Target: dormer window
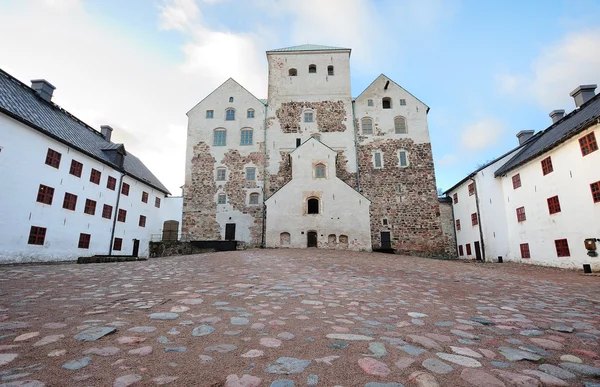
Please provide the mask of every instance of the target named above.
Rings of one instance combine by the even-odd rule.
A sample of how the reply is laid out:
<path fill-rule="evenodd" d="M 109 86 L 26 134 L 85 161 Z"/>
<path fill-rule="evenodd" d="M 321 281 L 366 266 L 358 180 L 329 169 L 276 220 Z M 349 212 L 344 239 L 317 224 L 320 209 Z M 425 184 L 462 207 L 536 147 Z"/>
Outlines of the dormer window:
<path fill-rule="evenodd" d="M 330 65 L 327 67 L 328 73 L 329 76 L 333 76 L 334 74 L 334 66 Z"/>
<path fill-rule="evenodd" d="M 289 76 L 297 76 L 297 69 L 293 68 L 289 69 Z"/>
<path fill-rule="evenodd" d="M 233 103 L 234 102 L 234 98 L 233 97 L 229 97 L 229 103 Z"/>
<path fill-rule="evenodd" d="M 309 71 L 307 72 L 311 73 L 315 73 L 317 72 L 317 68 L 316 65 L 312 64 L 310 65 L 309 66 Z"/>
<path fill-rule="evenodd" d="M 384 97 L 382 100 L 382 105 L 383 109 L 391 109 L 392 105 L 391 98 L 387 97 Z"/>

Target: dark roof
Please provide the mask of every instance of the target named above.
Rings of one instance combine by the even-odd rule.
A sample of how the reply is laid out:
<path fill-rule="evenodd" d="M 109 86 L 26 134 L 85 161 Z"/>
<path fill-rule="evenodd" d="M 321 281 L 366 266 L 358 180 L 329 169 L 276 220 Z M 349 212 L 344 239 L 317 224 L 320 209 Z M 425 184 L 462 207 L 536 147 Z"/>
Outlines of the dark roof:
<path fill-rule="evenodd" d="M 16 119 L 50 137 L 82 152 L 93 158 L 120 171 L 120 167 L 111 160 L 110 150 L 116 150 L 123 144 L 114 144 L 108 141 L 97 131 L 54 103 L 45 101 L 31 88 L 0 69 L 0 112 Z M 132 177 L 167 194 L 171 193 L 150 171 L 139 159 L 127 151 L 124 159 L 123 172 Z"/>
<path fill-rule="evenodd" d="M 546 129 L 538 135 L 536 141 L 532 142 L 530 146 L 524 148 L 510 160 L 495 172 L 495 177 L 503 175 L 523 164 L 556 147 L 587 128 L 598 120 L 600 116 L 600 93 L 563 118 Z"/>

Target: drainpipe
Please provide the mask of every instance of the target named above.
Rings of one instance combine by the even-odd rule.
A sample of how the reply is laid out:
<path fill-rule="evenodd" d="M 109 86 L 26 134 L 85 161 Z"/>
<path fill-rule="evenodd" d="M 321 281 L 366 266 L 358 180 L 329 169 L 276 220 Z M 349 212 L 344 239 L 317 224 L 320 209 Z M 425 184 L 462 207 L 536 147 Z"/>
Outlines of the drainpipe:
<path fill-rule="evenodd" d="M 109 249 L 109 256 L 112 255 L 113 245 L 116 223 L 118 214 L 119 204 L 121 194 L 123 179 L 125 174 L 121 173 L 118 186 L 117 197 L 114 214 L 113 223 L 111 234 Z"/>
<path fill-rule="evenodd" d="M 263 195 L 262 218 L 262 227 L 261 244 L 261 248 L 265 248 L 266 219 L 266 207 L 265 203 L 267 190 L 266 189 L 267 185 L 266 181 L 267 177 L 266 169 L 267 157 L 267 122 L 268 104 L 265 104 L 264 125 L 264 131 L 263 164 Z"/>
<path fill-rule="evenodd" d="M 358 148 L 357 129 L 356 125 L 355 106 L 355 102 L 356 101 L 352 100 L 352 107 L 353 123 L 354 135 L 355 149 L 356 165 L 357 187 L 358 192 L 361 192 L 360 181 L 359 161 L 358 156 Z"/>
<path fill-rule="evenodd" d="M 482 227 L 482 220 L 480 214 L 479 202 L 478 191 L 478 187 L 472 175 L 470 178 L 474 185 L 474 189 L 476 204 L 477 213 L 478 221 L 478 225 L 480 237 L 482 260 L 484 262 L 486 261 L 485 252 L 485 248 Z"/>

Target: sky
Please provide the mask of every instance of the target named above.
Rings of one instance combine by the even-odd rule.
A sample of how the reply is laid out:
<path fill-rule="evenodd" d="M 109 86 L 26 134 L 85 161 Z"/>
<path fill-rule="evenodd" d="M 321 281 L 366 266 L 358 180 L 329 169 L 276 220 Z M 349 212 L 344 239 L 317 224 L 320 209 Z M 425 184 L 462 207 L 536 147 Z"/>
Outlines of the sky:
<path fill-rule="evenodd" d="M 600 83 L 600 0 L 491 1 L 469 0 L 91 0 L 0 0 L 0 68 L 29 85 L 31 79 L 45 78 L 56 87 L 53 101 L 96 129 L 105 124 L 113 126 L 113 142 L 123 142 L 127 150 L 138 156 L 174 195 L 180 195 L 185 173 L 186 112 L 231 76 L 259 98 L 267 98 L 267 50 L 309 43 L 351 48 L 352 94 L 357 97 L 381 72 L 431 107 L 428 117 L 438 188 L 448 189 L 480 165 L 509 151 L 518 144 L 515 134 L 522 130 L 544 130 L 552 123 L 548 114 L 555 109 L 573 110 L 575 106 L 569 93 L 579 85 Z"/>

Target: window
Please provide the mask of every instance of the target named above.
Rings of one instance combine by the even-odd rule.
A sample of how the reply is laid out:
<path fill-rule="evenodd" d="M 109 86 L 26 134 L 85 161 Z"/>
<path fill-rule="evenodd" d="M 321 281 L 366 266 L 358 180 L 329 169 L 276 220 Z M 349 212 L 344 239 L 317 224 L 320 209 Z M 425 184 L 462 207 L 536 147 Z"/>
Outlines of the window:
<path fill-rule="evenodd" d="M 333 76 L 334 74 L 334 66 L 330 65 L 327 68 L 328 74 L 329 76 Z"/>
<path fill-rule="evenodd" d="M 225 181 L 226 177 L 226 169 L 224 168 L 217 168 L 217 176 L 216 180 L 219 181 Z"/>
<path fill-rule="evenodd" d="M 118 215 L 117 220 L 120 222 L 126 222 L 126 219 L 127 211 L 123 209 L 119 209 L 118 211 Z"/>
<path fill-rule="evenodd" d="M 402 192 L 402 189 L 401 184 L 398 184 L 397 188 L 397 192 L 400 193 Z"/>
<path fill-rule="evenodd" d="M 226 119 L 227 121 L 231 121 L 235 120 L 235 110 L 231 108 L 226 110 Z"/>
<path fill-rule="evenodd" d="M 374 106 L 373 105 L 373 101 L 372 99 L 368 99 L 367 101 L 367 105 L 370 107 Z"/>
<path fill-rule="evenodd" d="M 145 227 L 146 225 L 146 216 L 142 215 L 140 215 L 139 220 L 139 226 L 141 227 Z"/>
<path fill-rule="evenodd" d="M 144 191 L 142 192 L 142 196 L 141 200 L 143 203 L 147 203 L 148 201 L 148 193 Z"/>
<path fill-rule="evenodd" d="M 70 193 L 65 193 L 63 204 L 63 208 L 66 209 L 75 211 L 74 210 L 76 209 L 77 195 L 74 195 Z"/>
<path fill-rule="evenodd" d="M 459 252 L 459 256 L 464 256 L 463 246 L 461 245 L 458 246 Z"/>
<path fill-rule="evenodd" d="M 226 204 L 226 194 L 220 194 L 219 193 L 218 198 L 217 204 Z"/>
<path fill-rule="evenodd" d="M 319 214 L 319 200 L 316 198 L 309 198 L 307 202 L 307 213 L 310 214 Z"/>
<path fill-rule="evenodd" d="M 234 102 L 234 98 L 233 97 L 229 97 L 229 103 L 233 103 Z"/>
<path fill-rule="evenodd" d="M 406 104 L 406 99 L 402 99 L 398 100 L 400 101 L 400 106 L 405 106 Z"/>
<path fill-rule="evenodd" d="M 107 219 L 111 219 L 112 215 L 112 211 L 113 207 L 110 205 L 104 204 L 102 213 L 102 217 Z"/>
<path fill-rule="evenodd" d="M 240 145 L 252 145 L 253 141 L 253 130 L 251 129 L 242 129 L 241 134 L 241 140 Z"/>
<path fill-rule="evenodd" d="M 214 110 L 206 110 L 206 118 L 209 119 L 213 119 L 214 117 Z"/>
<path fill-rule="evenodd" d="M 512 177 L 513 190 L 518 188 L 522 186 L 521 185 L 520 174 L 517 174 Z"/>
<path fill-rule="evenodd" d="M 471 214 L 472 226 L 474 226 L 478 225 L 478 220 L 477 213 L 473 213 Z"/>
<path fill-rule="evenodd" d="M 543 175 L 546 175 L 552 172 L 553 172 L 553 167 L 551 157 L 547 157 L 541 161 L 542 171 L 543 171 Z"/>
<path fill-rule="evenodd" d="M 388 220 L 387 218 L 383 218 L 382 221 L 382 225 L 387 226 L 388 224 Z"/>
<path fill-rule="evenodd" d="M 374 166 L 376 168 L 381 168 L 382 166 L 382 162 L 381 153 L 377 152 L 373 154 L 373 158 Z"/>
<path fill-rule="evenodd" d="M 116 188 L 116 178 L 109 176 L 107 182 L 107 188 L 114 191 Z"/>
<path fill-rule="evenodd" d="M 254 109 L 248 109 L 247 112 L 247 118 L 253 118 L 255 117 L 255 113 Z"/>
<path fill-rule="evenodd" d="M 471 245 L 468 243 L 465 245 L 466 249 L 466 255 L 471 255 L 472 253 L 471 249 Z"/>
<path fill-rule="evenodd" d="M 398 134 L 406 134 L 407 132 L 406 123 L 406 119 L 403 117 L 396 117 L 394 120 L 395 133 Z"/>
<path fill-rule="evenodd" d="M 97 204 L 96 201 L 90 199 L 86 199 L 84 210 L 84 213 L 92 215 L 95 215 L 96 205 Z"/>
<path fill-rule="evenodd" d="M 364 118 L 361 120 L 362 132 L 364 134 L 373 134 L 373 130 L 372 119 L 370 118 Z"/>
<path fill-rule="evenodd" d="M 293 68 L 289 69 L 289 76 L 297 76 L 297 69 Z"/>
<path fill-rule="evenodd" d="M 305 112 L 304 115 L 304 122 L 313 122 L 313 113 L 311 112 Z"/>
<path fill-rule="evenodd" d="M 547 201 L 549 212 L 549 214 L 554 214 L 562 211 L 561 210 L 559 199 L 558 196 L 553 196 L 555 197 L 548 198 Z"/>
<path fill-rule="evenodd" d="M 461 230 L 461 224 L 459 219 L 457 219 L 456 222 L 456 230 L 459 231 Z"/>
<path fill-rule="evenodd" d="M 585 156 L 597 150 L 598 150 L 598 145 L 595 136 L 594 132 L 592 132 L 587 135 L 579 139 L 579 142 L 581 150 L 583 156 Z"/>
<path fill-rule="evenodd" d="M 226 144 L 226 130 L 224 129 L 218 129 L 214 131 L 213 146 L 225 146 Z"/>
<path fill-rule="evenodd" d="M 518 222 L 522 222 L 526 220 L 526 215 L 524 207 L 520 207 L 516 209 L 516 213 Z"/>
<path fill-rule="evenodd" d="M 42 227 L 32 226 L 31 226 L 28 240 L 28 244 L 37 245 L 43 245 L 45 240 L 46 231 L 47 229 Z"/>
<path fill-rule="evenodd" d="M 317 72 L 317 68 L 316 65 L 313 64 L 309 65 L 309 67 L 308 72 L 311 73 L 315 73 Z"/>
<path fill-rule="evenodd" d="M 114 238 L 113 246 L 113 250 L 117 251 L 121 251 L 122 247 L 123 238 Z"/>
<path fill-rule="evenodd" d="M 456 204 L 458 203 L 458 197 L 457 193 L 454 193 L 453 196 L 453 203 Z"/>
<path fill-rule="evenodd" d="M 470 196 L 474 195 L 474 183 L 472 183 L 468 185 L 468 189 L 469 195 Z"/>
<path fill-rule="evenodd" d="M 61 153 L 55 151 L 49 148 L 47 154 L 47 156 L 45 162 L 48 165 L 58 169 L 60 165 L 61 157 Z"/>
<path fill-rule="evenodd" d="M 78 248 L 82 248 L 87 249 L 89 248 L 91 236 L 90 234 L 80 233 Z"/>
<path fill-rule="evenodd" d="M 40 184 L 38 191 L 37 198 L 37 202 L 50 205 L 52 204 L 54 192 L 54 188 L 50 187 Z"/>
<path fill-rule="evenodd" d="M 399 152 L 399 163 L 400 167 L 407 167 L 408 165 L 408 164 L 407 152 L 403 150 L 400 151 Z"/>
<path fill-rule="evenodd" d="M 94 183 L 95 184 L 99 184 L 100 182 L 101 176 L 101 172 L 95 169 L 92 169 L 90 175 L 90 182 Z"/>
<path fill-rule="evenodd" d="M 121 193 L 126 196 L 128 196 L 129 195 L 130 185 L 126 183 L 123 183 L 122 186 Z"/>
<path fill-rule="evenodd" d="M 70 169 L 69 173 L 77 177 L 81 177 L 82 173 L 83 164 L 73 159 L 71 163 Z"/>
<path fill-rule="evenodd" d="M 558 239 L 560 240 L 555 240 L 555 245 L 558 258 L 559 257 L 569 257 L 570 253 L 567 239 Z"/>
<path fill-rule="evenodd" d="M 520 247 L 521 257 L 525 259 L 527 258 L 531 258 L 530 253 L 529 247 L 528 243 L 522 243 L 524 244 L 520 244 Z"/>
<path fill-rule="evenodd" d="M 253 167 L 246 169 L 246 180 L 249 181 L 254 181 L 256 178 L 256 169 Z"/>
<path fill-rule="evenodd" d="M 156 197 L 155 200 L 155 206 L 156 208 L 160 208 L 161 206 L 161 199 L 158 197 Z"/>
<path fill-rule="evenodd" d="M 382 105 L 383 109 L 391 109 L 391 98 L 387 97 L 384 97 L 382 100 Z"/>
<path fill-rule="evenodd" d="M 326 170 L 325 165 L 321 164 L 317 164 L 315 167 L 315 177 L 318 178 L 326 178 Z"/>
<path fill-rule="evenodd" d="M 249 204 L 251 205 L 258 204 L 259 202 L 259 194 L 257 193 L 251 193 L 249 196 Z"/>
<path fill-rule="evenodd" d="M 594 203 L 600 203 L 600 181 L 596 182 L 591 184 L 590 185 L 592 196 Z"/>

